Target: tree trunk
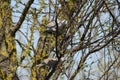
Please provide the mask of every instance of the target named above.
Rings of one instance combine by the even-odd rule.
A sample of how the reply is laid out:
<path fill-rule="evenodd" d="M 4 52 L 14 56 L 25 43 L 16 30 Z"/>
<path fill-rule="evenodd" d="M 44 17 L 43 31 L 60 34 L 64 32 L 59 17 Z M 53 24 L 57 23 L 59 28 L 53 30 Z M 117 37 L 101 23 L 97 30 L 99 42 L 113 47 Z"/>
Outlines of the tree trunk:
<path fill-rule="evenodd" d="M 12 12 L 10 6 L 10 0 L 1 0 L 0 3 L 0 78 L 6 80 L 6 79 L 13 80 L 14 76 L 15 78 L 15 73 L 17 66 L 16 67 L 17 62 L 16 53 L 15 35 L 12 34 L 12 30 L 13 26 L 12 21 Z"/>

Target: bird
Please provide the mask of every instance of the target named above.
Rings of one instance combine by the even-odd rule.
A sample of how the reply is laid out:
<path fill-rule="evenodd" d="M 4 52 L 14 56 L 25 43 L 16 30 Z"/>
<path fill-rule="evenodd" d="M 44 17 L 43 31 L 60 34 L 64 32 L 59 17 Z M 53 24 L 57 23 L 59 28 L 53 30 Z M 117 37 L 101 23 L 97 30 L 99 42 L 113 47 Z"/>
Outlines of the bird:
<path fill-rule="evenodd" d="M 56 27 L 56 21 L 52 21 L 46 25 L 46 29 L 45 32 L 51 34 L 55 34 L 56 33 L 56 29 L 57 25 Z M 62 34 L 65 30 L 65 26 L 67 23 L 67 21 L 65 20 L 57 20 L 58 28 L 58 35 Z"/>
<path fill-rule="evenodd" d="M 55 58 L 49 57 L 47 58 L 40 62 L 42 63 L 39 64 L 35 66 L 40 67 L 45 66 L 49 68 L 49 69 L 54 68 L 54 67 L 57 63 L 58 62 L 58 58 Z M 61 57 L 63 58 L 60 58 L 60 62 L 62 62 L 66 60 L 65 57 Z"/>

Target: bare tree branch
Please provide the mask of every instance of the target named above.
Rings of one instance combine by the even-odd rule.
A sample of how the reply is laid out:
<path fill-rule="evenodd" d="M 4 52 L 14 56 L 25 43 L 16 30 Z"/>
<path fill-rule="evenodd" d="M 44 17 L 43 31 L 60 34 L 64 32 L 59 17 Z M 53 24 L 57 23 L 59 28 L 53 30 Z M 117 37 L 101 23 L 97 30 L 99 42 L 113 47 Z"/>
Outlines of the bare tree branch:
<path fill-rule="evenodd" d="M 17 31 L 21 26 L 26 16 L 28 11 L 34 0 L 29 0 L 26 5 L 18 21 L 15 27 L 13 28 L 12 33 L 14 36 Z"/>

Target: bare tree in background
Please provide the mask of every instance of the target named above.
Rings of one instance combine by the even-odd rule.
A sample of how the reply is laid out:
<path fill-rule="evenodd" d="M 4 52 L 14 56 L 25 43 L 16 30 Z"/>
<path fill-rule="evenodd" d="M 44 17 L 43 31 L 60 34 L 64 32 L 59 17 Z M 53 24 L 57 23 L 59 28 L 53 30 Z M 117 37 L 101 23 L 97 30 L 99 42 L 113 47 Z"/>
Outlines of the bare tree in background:
<path fill-rule="evenodd" d="M 17 80 L 21 77 L 15 74 L 18 67 L 30 68 L 31 72 L 29 75 L 31 80 L 48 80 L 50 79 L 55 80 L 59 80 L 63 79 L 68 80 L 107 80 L 119 79 L 120 74 L 119 71 L 120 62 L 119 58 L 120 48 L 120 22 L 119 18 L 120 14 L 119 9 L 120 11 L 120 0 L 29 0 L 25 2 L 24 0 L 19 1 L 15 0 L 13 1 L 15 4 L 10 6 L 11 1 L 7 0 L 1 0 L 0 5 L 0 31 L 1 29 L 0 36 L 0 78 L 4 80 L 5 79 Z M 23 64 L 28 57 L 31 62 Z M 17 58 L 17 53 L 19 55 Z M 17 20 L 14 19 L 19 19 Z M 15 43 L 16 40 L 16 45 Z M 27 66 L 30 65 L 32 66 Z"/>

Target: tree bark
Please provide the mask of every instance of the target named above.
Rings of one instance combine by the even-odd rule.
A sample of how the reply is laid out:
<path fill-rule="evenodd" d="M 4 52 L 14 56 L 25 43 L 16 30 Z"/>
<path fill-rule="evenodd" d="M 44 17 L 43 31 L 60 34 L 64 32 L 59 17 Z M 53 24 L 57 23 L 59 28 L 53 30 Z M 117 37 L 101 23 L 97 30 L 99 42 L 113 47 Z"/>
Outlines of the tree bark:
<path fill-rule="evenodd" d="M 0 75 L 1 73 L 0 78 L 3 79 L 7 79 L 12 80 L 15 76 L 15 74 L 17 66 L 16 50 L 15 41 L 15 35 L 12 35 L 12 30 L 13 26 L 12 21 L 12 13 L 10 5 L 10 0 L 1 0 L 0 3 Z"/>

